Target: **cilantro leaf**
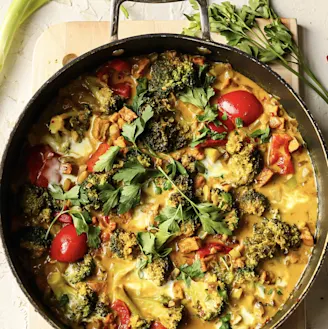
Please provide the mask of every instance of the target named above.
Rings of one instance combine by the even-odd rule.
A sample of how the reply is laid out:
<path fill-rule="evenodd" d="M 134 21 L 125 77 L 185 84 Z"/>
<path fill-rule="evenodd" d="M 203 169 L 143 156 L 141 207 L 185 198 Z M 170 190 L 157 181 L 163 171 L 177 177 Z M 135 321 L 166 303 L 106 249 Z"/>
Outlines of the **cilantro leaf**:
<path fill-rule="evenodd" d="M 122 181 L 126 184 L 130 184 L 133 181 L 137 180 L 142 174 L 146 173 L 146 169 L 141 165 L 139 161 L 130 161 L 125 163 L 124 167 L 117 172 L 112 178 L 116 181 Z"/>
<path fill-rule="evenodd" d="M 198 259 L 191 265 L 183 264 L 185 265 L 180 266 L 180 273 L 178 277 L 177 278 L 178 280 L 182 280 L 186 282 L 187 287 L 190 287 L 191 281 L 191 279 L 204 277 L 204 274 L 201 267 L 201 263 L 199 259 Z"/>
<path fill-rule="evenodd" d="M 123 187 L 120 198 L 119 202 L 118 213 L 121 214 L 125 213 L 138 204 L 139 204 L 140 200 L 141 188 L 140 184 L 136 184 L 134 185 L 128 185 Z"/>
<path fill-rule="evenodd" d="M 114 161 L 120 149 L 120 147 L 116 146 L 112 146 L 102 155 L 101 155 L 96 163 L 95 163 L 93 171 L 96 172 L 102 172 L 103 170 L 108 171 L 112 169 Z"/>
<path fill-rule="evenodd" d="M 146 126 L 146 123 L 153 117 L 154 113 L 151 107 L 151 106 L 148 105 L 143 112 L 141 116 L 129 124 L 124 124 L 122 130 L 122 136 L 127 140 L 134 144 L 136 147 L 136 141 L 138 137 L 142 134 Z"/>
<path fill-rule="evenodd" d="M 116 207 L 119 203 L 119 196 L 121 189 L 121 188 L 116 189 L 116 190 L 113 188 L 103 189 L 99 194 L 99 197 L 102 202 L 104 202 L 103 209 L 104 215 L 106 216 L 109 214 L 110 210 Z"/>

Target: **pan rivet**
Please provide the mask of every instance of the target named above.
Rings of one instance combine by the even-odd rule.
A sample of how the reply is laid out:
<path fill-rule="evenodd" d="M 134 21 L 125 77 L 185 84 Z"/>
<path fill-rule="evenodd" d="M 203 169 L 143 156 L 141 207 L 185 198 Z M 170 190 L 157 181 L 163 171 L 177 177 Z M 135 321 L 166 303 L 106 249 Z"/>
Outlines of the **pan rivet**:
<path fill-rule="evenodd" d="M 67 64 L 79 56 L 75 55 L 77 54 L 75 54 L 69 53 L 71 54 L 68 54 L 63 57 L 62 64 L 63 66 Z"/>

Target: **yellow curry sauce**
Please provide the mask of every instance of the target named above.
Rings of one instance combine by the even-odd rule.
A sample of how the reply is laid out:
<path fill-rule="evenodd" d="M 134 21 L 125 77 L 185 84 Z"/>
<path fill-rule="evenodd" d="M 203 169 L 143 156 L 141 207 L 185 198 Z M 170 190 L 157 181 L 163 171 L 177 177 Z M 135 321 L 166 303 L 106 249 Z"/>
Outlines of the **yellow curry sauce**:
<path fill-rule="evenodd" d="M 309 156 L 295 120 L 288 116 L 276 96 L 271 95 L 227 64 L 206 62 L 203 57 L 178 55 L 175 51 L 110 62 L 92 74 L 81 77 L 63 89 L 37 125 L 31 131 L 27 153 L 41 157 L 38 163 L 28 155 L 28 183 L 22 188 L 21 213 L 14 216 L 21 231 L 38 227 L 38 239 L 46 232 L 47 242 L 35 244 L 30 235 L 20 234 L 23 253 L 29 260 L 26 265 L 34 277 L 46 301 L 61 320 L 73 328 L 171 329 L 182 328 L 254 329 L 263 327 L 286 301 L 295 287 L 311 255 L 317 214 L 317 197 L 314 173 Z M 245 91 L 255 96 L 263 111 L 250 125 L 217 107 L 223 96 L 236 91 Z M 81 241 L 73 246 L 59 234 L 69 226 L 75 228 Z M 211 123 L 220 128 L 218 132 L 210 129 Z M 227 128 L 227 119 L 233 123 L 233 130 Z M 278 151 L 278 161 L 271 160 Z"/>

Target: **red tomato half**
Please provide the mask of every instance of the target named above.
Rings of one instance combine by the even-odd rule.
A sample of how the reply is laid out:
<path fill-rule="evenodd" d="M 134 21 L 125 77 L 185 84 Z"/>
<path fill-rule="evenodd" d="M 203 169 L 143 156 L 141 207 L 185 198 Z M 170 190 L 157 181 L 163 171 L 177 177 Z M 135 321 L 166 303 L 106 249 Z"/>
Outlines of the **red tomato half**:
<path fill-rule="evenodd" d="M 230 120 L 233 122 L 238 118 L 242 119 L 244 126 L 249 126 L 253 122 L 263 113 L 263 109 L 262 105 L 256 97 L 252 93 L 242 90 L 238 90 L 222 95 L 218 100 L 218 105 L 221 112 L 226 112 Z"/>
<path fill-rule="evenodd" d="M 103 143 L 99 145 L 98 148 L 95 153 L 93 153 L 87 162 L 87 167 L 88 171 L 92 172 L 95 164 L 98 160 L 100 156 L 104 154 L 108 150 L 110 146 L 107 143 Z"/>
<path fill-rule="evenodd" d="M 114 84 L 110 86 L 114 93 L 119 95 L 124 98 L 130 98 L 131 94 L 131 86 L 129 83 L 124 82 L 120 83 Z"/>
<path fill-rule="evenodd" d="M 156 322 L 153 322 L 150 328 L 151 329 L 166 329 L 166 327 L 164 327 L 160 322 L 154 321 Z"/>
<path fill-rule="evenodd" d="M 47 187 L 49 183 L 59 183 L 61 178 L 60 171 L 60 163 L 58 159 L 58 155 L 48 146 L 44 145 L 37 145 L 30 148 L 27 158 L 27 167 L 28 169 L 30 182 L 35 185 L 42 187 Z"/>
<path fill-rule="evenodd" d="M 84 233 L 78 235 L 74 226 L 75 225 L 69 224 L 71 225 L 64 226 L 55 237 L 52 242 L 50 253 L 51 258 L 61 262 L 65 262 L 69 263 L 71 262 L 75 262 L 83 257 L 87 252 L 87 235 Z"/>
<path fill-rule="evenodd" d="M 130 321 L 131 313 L 126 303 L 121 300 L 115 300 L 112 305 L 111 307 L 117 314 L 120 322 L 119 327 L 121 329 L 130 329 Z"/>
<path fill-rule="evenodd" d="M 217 251 L 219 251 L 224 253 L 228 253 L 233 249 L 229 247 L 228 247 L 221 243 L 215 242 L 211 242 L 213 243 L 209 243 L 204 247 L 199 249 L 197 252 L 197 253 L 201 259 L 211 254 L 212 253 L 212 249 L 214 249 Z"/>
<path fill-rule="evenodd" d="M 269 155 L 269 164 L 278 166 L 278 170 L 273 169 L 283 175 L 288 174 L 294 174 L 294 169 L 290 153 L 288 148 L 290 140 L 293 138 L 287 134 L 273 134 L 271 141 Z"/>

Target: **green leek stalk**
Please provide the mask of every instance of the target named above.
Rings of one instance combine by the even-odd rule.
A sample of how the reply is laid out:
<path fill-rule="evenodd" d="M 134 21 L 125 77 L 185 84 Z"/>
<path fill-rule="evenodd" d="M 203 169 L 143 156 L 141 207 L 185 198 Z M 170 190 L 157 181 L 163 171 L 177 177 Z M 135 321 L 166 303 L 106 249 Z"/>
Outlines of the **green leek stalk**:
<path fill-rule="evenodd" d="M 51 0 L 13 0 L 9 7 L 4 19 L 1 25 L 0 30 L 0 73 L 4 66 L 5 61 L 8 54 L 14 38 L 16 32 L 23 22 L 38 9 L 45 4 Z"/>

